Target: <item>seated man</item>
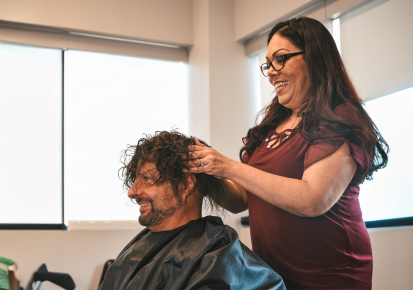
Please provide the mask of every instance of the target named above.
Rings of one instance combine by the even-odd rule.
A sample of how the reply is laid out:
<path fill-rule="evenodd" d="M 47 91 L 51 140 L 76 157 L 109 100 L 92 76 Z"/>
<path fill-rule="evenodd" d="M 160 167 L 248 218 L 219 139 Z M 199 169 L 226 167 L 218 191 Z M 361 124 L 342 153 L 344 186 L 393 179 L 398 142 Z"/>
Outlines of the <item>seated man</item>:
<path fill-rule="evenodd" d="M 195 174 L 183 173 L 187 168 L 188 146 L 194 144 L 194 138 L 188 138 L 178 132 L 157 132 L 152 138 L 141 138 L 136 146 L 130 146 L 125 152 L 124 166 L 120 171 L 124 181 L 124 186 L 129 189 L 128 196 L 140 206 L 140 223 L 147 227 L 141 232 L 124 248 L 110 267 L 99 289 L 104 290 L 166 289 L 270 289 L 285 290 L 284 284 L 280 276 L 239 241 L 237 233 L 233 228 L 224 225 L 219 217 L 209 216 L 202 218 L 203 200 L 209 207 L 214 208 L 225 199 L 225 191 L 219 179 L 205 174 Z"/>

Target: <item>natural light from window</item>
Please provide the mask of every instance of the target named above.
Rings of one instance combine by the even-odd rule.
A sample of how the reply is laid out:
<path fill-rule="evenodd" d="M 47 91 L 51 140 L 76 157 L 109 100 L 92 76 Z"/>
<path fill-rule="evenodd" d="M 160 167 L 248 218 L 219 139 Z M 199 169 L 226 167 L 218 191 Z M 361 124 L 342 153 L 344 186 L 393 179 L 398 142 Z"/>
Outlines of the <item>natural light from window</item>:
<path fill-rule="evenodd" d="M 120 152 L 126 148 L 127 144 L 136 144 L 144 133 L 153 134 L 157 131 L 177 128 L 178 132 L 187 133 L 188 122 L 187 111 L 187 65 L 180 63 L 76 51 L 67 51 L 65 59 L 65 150 L 65 224 L 70 220 L 137 220 L 139 215 L 139 207 L 131 203 L 122 187 L 122 183 L 118 178 L 118 170 L 121 166 L 119 160 Z"/>
<path fill-rule="evenodd" d="M 0 223 L 25 224 L 55 223 L 60 224 L 62 219 L 62 200 L 61 187 L 62 167 L 61 143 L 62 111 L 61 80 L 62 76 L 61 60 L 62 54 L 61 50 L 6 44 L 0 44 Z"/>
<path fill-rule="evenodd" d="M 332 35 L 336 43 L 337 48 L 340 54 L 341 54 L 341 44 L 340 27 L 340 18 L 337 18 L 332 21 Z"/>
<path fill-rule="evenodd" d="M 374 173 L 372 181 L 366 181 L 361 185 L 359 198 L 363 214 L 363 220 L 368 221 L 407 217 L 413 216 L 413 196 L 412 192 L 413 184 L 413 169 L 411 165 L 413 162 L 413 157 L 409 154 L 413 140 L 412 135 L 406 130 L 411 122 L 410 118 L 411 110 L 413 106 L 413 88 L 409 88 L 395 93 L 372 100 L 366 102 L 365 108 L 368 113 L 379 129 L 382 135 L 388 143 L 390 148 L 389 159 L 387 167 Z"/>

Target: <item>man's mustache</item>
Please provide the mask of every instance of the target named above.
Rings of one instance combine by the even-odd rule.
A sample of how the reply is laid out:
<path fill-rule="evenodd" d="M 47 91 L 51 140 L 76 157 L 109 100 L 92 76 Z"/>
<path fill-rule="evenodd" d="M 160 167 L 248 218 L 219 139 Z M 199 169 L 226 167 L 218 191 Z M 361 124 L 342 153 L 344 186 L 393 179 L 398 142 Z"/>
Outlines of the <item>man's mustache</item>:
<path fill-rule="evenodd" d="M 153 200 L 148 198 L 136 197 L 138 198 L 134 198 L 134 199 L 137 204 L 141 202 L 146 202 L 151 204 L 151 205 L 153 204 Z"/>

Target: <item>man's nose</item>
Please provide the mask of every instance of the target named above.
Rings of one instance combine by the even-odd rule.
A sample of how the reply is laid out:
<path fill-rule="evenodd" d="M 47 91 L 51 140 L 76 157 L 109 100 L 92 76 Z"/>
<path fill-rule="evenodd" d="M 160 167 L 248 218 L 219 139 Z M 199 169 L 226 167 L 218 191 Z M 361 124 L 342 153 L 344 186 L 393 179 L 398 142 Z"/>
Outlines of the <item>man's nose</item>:
<path fill-rule="evenodd" d="M 139 181 L 137 180 L 136 179 L 132 186 L 129 190 L 128 193 L 128 197 L 131 198 L 140 194 L 140 190 Z"/>

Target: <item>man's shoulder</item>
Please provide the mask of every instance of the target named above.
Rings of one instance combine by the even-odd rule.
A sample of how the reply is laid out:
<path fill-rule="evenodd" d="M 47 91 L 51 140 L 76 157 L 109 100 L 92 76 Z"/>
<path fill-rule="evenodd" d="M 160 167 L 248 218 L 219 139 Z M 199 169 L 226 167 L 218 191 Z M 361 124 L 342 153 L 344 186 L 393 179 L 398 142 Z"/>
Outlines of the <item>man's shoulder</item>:
<path fill-rule="evenodd" d="M 276 273 L 263 261 L 239 240 L 236 230 L 229 226 L 223 224 L 222 220 L 218 217 L 209 216 L 204 218 L 205 223 L 203 235 L 193 240 L 187 240 L 187 248 L 195 249 L 187 252 L 190 253 L 198 252 L 191 258 L 196 266 L 192 275 L 188 281 L 188 285 L 192 285 L 187 289 L 199 289 L 202 284 L 206 281 L 215 281 L 219 287 L 227 289 L 263 289 L 286 290 L 281 277 Z"/>
<path fill-rule="evenodd" d="M 206 239 L 215 240 L 219 240 L 225 238 L 228 243 L 232 242 L 237 239 L 238 239 L 238 235 L 236 231 L 231 227 L 223 223 L 221 218 L 217 216 L 206 216 L 202 218 L 202 219 L 190 222 L 190 225 L 186 234 L 194 234 L 199 237 L 202 235 Z"/>

